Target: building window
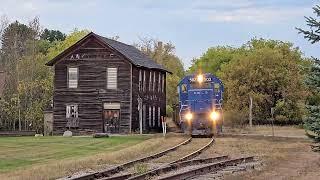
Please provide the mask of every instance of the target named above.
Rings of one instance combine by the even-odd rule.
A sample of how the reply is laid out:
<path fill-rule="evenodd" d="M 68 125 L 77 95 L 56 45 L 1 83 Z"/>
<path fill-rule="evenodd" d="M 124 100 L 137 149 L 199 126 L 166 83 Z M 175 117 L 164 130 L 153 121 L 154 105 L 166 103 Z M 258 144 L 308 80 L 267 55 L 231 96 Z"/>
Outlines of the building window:
<path fill-rule="evenodd" d="M 150 71 L 149 82 L 149 91 L 151 91 L 152 81 L 152 71 Z"/>
<path fill-rule="evenodd" d="M 143 71 L 139 70 L 139 91 L 143 90 L 142 89 L 142 72 Z"/>
<path fill-rule="evenodd" d="M 165 85 L 164 87 L 165 79 L 165 74 L 163 74 L 162 77 L 162 92 L 164 92 L 164 91 Z"/>
<path fill-rule="evenodd" d="M 158 127 L 162 126 L 161 125 L 161 110 L 159 106 L 158 107 Z"/>
<path fill-rule="evenodd" d="M 68 70 L 68 88 L 77 88 L 78 86 L 78 68 L 76 67 L 69 67 Z"/>
<path fill-rule="evenodd" d="M 161 92 L 161 73 L 159 71 L 158 84 L 158 92 Z"/>
<path fill-rule="evenodd" d="M 152 91 L 155 91 L 156 81 L 156 72 L 154 70 L 153 81 Z"/>
<path fill-rule="evenodd" d="M 147 90 L 146 89 L 146 72 L 144 69 L 143 74 L 143 91 Z"/>
<path fill-rule="evenodd" d="M 148 117 L 149 121 L 149 127 L 151 127 L 152 126 L 151 121 L 152 123 L 151 119 L 152 109 L 151 111 L 151 106 L 149 106 L 149 115 L 148 113 L 149 119 Z"/>
<path fill-rule="evenodd" d="M 67 105 L 66 108 L 66 118 L 78 118 L 78 105 L 72 104 L 74 105 Z"/>
<path fill-rule="evenodd" d="M 153 114 L 152 119 L 152 124 L 154 128 L 155 124 L 155 106 L 153 106 L 153 112 L 152 116 Z"/>
<path fill-rule="evenodd" d="M 117 68 L 107 68 L 107 89 L 117 89 Z"/>

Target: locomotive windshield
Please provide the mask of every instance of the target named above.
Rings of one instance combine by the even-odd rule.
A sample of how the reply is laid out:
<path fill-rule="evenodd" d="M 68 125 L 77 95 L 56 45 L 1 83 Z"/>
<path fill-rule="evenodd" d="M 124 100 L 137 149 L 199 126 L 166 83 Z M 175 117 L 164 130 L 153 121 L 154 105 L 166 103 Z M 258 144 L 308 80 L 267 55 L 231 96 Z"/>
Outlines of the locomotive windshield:
<path fill-rule="evenodd" d="M 192 90 L 193 89 L 210 89 L 211 87 L 211 83 L 210 82 L 206 82 L 200 83 L 194 82 L 190 84 Z"/>

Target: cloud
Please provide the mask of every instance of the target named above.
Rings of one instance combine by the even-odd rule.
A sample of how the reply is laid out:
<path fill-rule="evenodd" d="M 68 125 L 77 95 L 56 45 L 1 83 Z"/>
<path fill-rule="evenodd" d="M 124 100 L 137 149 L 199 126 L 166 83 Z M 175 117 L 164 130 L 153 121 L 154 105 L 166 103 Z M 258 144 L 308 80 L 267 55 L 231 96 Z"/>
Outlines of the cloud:
<path fill-rule="evenodd" d="M 228 22 L 243 23 L 266 24 L 280 23 L 288 21 L 293 20 L 298 17 L 302 17 L 307 14 L 310 10 L 310 8 L 302 8 L 296 7 L 280 8 L 268 7 L 264 8 L 260 7 L 254 8 L 256 7 L 248 7 L 244 8 L 240 8 L 229 11 L 218 10 L 220 11 L 213 11 L 207 12 L 206 16 L 201 18 L 204 22 Z"/>
<path fill-rule="evenodd" d="M 273 24 L 282 23 L 288 21 L 294 20 L 299 17 L 302 17 L 310 13 L 311 9 L 310 4 L 304 5 L 299 5 L 291 3 L 283 4 L 280 5 L 276 2 L 273 3 L 269 2 L 263 3 L 257 0 L 203 0 L 201 1 L 195 1 L 189 4 L 184 4 L 179 8 L 173 9 L 171 13 L 182 19 L 197 20 L 203 22 L 211 23 L 222 22 L 239 23 L 262 24 Z"/>

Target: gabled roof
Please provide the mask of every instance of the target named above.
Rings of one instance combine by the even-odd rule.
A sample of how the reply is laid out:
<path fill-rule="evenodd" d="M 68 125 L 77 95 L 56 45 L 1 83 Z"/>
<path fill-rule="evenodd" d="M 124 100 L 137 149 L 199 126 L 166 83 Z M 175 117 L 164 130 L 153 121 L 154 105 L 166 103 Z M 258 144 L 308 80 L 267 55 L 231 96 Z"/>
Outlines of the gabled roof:
<path fill-rule="evenodd" d="M 5 82 L 5 73 L 2 71 L 0 71 L 0 98 L 2 95 L 4 90 Z"/>
<path fill-rule="evenodd" d="M 85 40 L 90 37 L 93 36 L 103 43 L 104 44 L 112 48 L 117 51 L 130 61 L 133 65 L 140 67 L 144 67 L 152 69 L 157 69 L 165 71 L 170 73 L 172 73 L 162 66 L 162 65 L 158 64 L 142 52 L 135 47 L 131 45 L 124 44 L 124 43 L 107 38 L 96 34 L 92 32 L 91 32 L 83 38 L 70 47 L 54 58 L 47 63 L 45 64 L 50 66 L 54 65 L 57 61 L 69 52 L 69 50 L 75 47 L 80 44 Z"/>

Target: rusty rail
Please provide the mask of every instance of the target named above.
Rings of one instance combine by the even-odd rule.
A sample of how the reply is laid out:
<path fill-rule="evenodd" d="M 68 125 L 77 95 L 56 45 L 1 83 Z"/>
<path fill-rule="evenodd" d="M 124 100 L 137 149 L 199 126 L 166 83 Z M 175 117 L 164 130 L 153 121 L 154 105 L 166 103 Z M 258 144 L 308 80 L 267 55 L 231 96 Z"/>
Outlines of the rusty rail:
<path fill-rule="evenodd" d="M 169 171 L 169 170 L 174 168 L 175 167 L 182 167 L 187 165 L 188 164 L 203 162 L 206 160 L 196 160 L 186 161 L 187 159 L 191 159 L 197 156 L 202 153 L 202 152 L 208 148 L 214 143 L 214 139 L 211 139 L 210 142 L 199 149 L 177 160 L 173 161 L 166 165 L 162 167 L 152 170 L 140 175 L 134 176 L 136 174 L 130 173 L 118 176 L 103 178 L 103 180 L 115 180 L 134 179 L 144 179 L 149 176 L 159 173 L 163 171 Z M 218 159 L 221 158 L 228 158 L 225 156 L 221 157 L 217 157 Z"/>
<path fill-rule="evenodd" d="M 152 155 L 141 158 L 131 161 L 127 162 L 117 166 L 110 169 L 107 169 L 99 172 L 95 172 L 76 177 L 66 178 L 69 180 L 89 180 L 98 179 L 104 177 L 108 177 L 119 172 L 124 170 L 126 168 L 131 167 L 135 164 L 148 161 L 149 160 L 158 158 L 172 151 L 174 151 L 180 147 L 181 146 L 187 144 L 191 142 L 192 138 L 190 138 L 185 141 L 175 146 L 168 149 Z"/>
<path fill-rule="evenodd" d="M 205 174 L 223 169 L 228 166 L 233 166 L 242 163 L 250 162 L 254 161 L 254 157 L 252 156 L 248 157 L 245 157 L 228 160 L 223 161 L 215 163 L 212 163 L 205 166 L 194 169 L 184 172 L 179 173 L 164 177 L 158 179 L 164 180 L 168 180 L 185 179 L 200 175 Z"/>

